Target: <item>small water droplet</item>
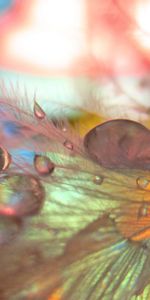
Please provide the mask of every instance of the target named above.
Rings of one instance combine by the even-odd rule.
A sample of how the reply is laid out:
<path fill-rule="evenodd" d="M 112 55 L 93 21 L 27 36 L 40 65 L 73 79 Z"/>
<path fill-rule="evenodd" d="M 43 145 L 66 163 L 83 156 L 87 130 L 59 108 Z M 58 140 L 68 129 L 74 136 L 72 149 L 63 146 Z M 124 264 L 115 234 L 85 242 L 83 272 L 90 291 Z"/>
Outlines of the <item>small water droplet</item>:
<path fill-rule="evenodd" d="M 35 101 L 34 104 L 34 114 L 37 118 L 42 120 L 43 119 L 45 118 L 45 113 L 38 103 Z"/>
<path fill-rule="evenodd" d="M 68 129 L 64 126 L 62 129 L 63 132 L 66 132 L 67 130 Z"/>
<path fill-rule="evenodd" d="M 7 151 L 7 150 L 2 147 L 0 147 L 0 171 L 6 171 L 4 170 L 8 169 L 9 166 L 11 162 L 11 156 Z"/>
<path fill-rule="evenodd" d="M 94 183 L 98 185 L 101 185 L 103 182 L 103 177 L 96 175 L 94 178 Z"/>
<path fill-rule="evenodd" d="M 148 178 L 142 177 L 138 177 L 136 180 L 136 181 L 138 188 L 146 190 L 150 190 L 150 180 L 146 179 Z"/>
<path fill-rule="evenodd" d="M 147 203 L 142 203 L 144 204 L 140 206 L 138 213 L 138 218 L 145 217 L 148 215 L 148 209 L 149 207 Z"/>
<path fill-rule="evenodd" d="M 0 201 L 0 215 L 2 215 L 14 217 L 22 217 L 28 215 L 33 215 L 38 213 L 41 209 L 42 208 L 45 196 L 45 192 L 43 187 L 39 180 L 35 176 L 31 175 L 15 174 L 16 175 L 6 176 L 1 180 L 0 185 L 1 196 Z"/>
<path fill-rule="evenodd" d="M 51 161 L 49 157 L 41 155 L 35 155 L 34 160 L 34 166 L 37 172 L 41 175 L 47 175 L 51 174 L 54 170 L 55 166 L 53 162 Z"/>
<path fill-rule="evenodd" d="M 64 132 L 68 131 L 67 130 L 67 128 L 64 120 L 60 120 L 60 119 L 53 118 L 52 121 L 53 125 L 57 128 L 63 131 Z"/>
<path fill-rule="evenodd" d="M 115 220 L 116 218 L 116 214 L 114 213 L 112 213 L 109 215 L 110 219 Z"/>
<path fill-rule="evenodd" d="M 64 146 L 69 150 L 73 150 L 73 144 L 69 141 L 67 139 L 64 143 Z"/>

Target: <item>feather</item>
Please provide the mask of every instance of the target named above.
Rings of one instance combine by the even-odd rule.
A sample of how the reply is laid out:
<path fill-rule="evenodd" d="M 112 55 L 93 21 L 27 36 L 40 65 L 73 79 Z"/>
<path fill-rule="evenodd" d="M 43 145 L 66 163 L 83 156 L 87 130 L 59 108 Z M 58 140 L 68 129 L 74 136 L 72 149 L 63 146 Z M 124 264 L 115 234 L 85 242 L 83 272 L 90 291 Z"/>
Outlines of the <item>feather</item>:
<path fill-rule="evenodd" d="M 121 139 L 126 131 L 126 136 L 123 141 L 123 148 L 121 152 L 119 143 L 115 145 L 117 151 L 108 151 L 112 144 L 112 137 L 107 136 L 107 143 L 103 143 L 104 135 L 95 138 L 104 147 L 103 152 L 107 154 L 107 165 L 103 164 L 102 156 L 97 162 L 93 156 L 94 147 L 87 147 L 87 136 L 81 137 L 68 120 L 61 120 L 48 117 L 36 100 L 37 115 L 33 106 L 33 113 L 17 102 L 1 99 L 0 124 L 2 137 L 1 142 L 1 147 L 5 148 L 11 156 L 11 162 L 7 169 L 1 172 L 0 183 L 1 199 L 0 206 L 4 204 L 0 212 L 0 236 L 1 240 L 0 249 L 1 264 L 0 283 L 1 299 L 15 300 L 26 299 L 47 300 L 58 290 L 60 299 L 67 300 L 148 300 L 150 293 L 150 273 L 149 269 L 150 257 L 149 251 L 150 245 L 150 204 L 149 187 L 150 179 L 149 170 L 139 164 L 130 163 L 130 156 L 124 154 L 124 164 L 121 168 L 116 153 L 125 153 L 129 149 L 132 154 L 132 163 L 140 150 L 141 163 L 147 164 L 145 158 L 148 154 L 138 142 L 138 130 L 142 128 L 141 139 L 144 131 L 145 142 L 149 143 L 149 130 L 137 123 L 129 120 L 109 121 L 109 128 L 115 132 L 117 138 Z M 135 129 L 134 144 L 130 136 L 131 122 Z M 114 129 L 114 122 L 124 124 L 121 131 Z M 22 195 L 18 200 L 16 207 L 16 195 Z M 101 147 L 95 150 L 101 155 Z M 43 173 L 43 161 L 47 171 Z M 46 167 L 52 164 L 51 172 Z M 106 125 L 98 125 L 99 129 Z M 40 157 L 41 164 L 36 160 Z M 41 198 L 42 205 L 38 207 Z M 27 197 L 25 191 L 30 192 Z M 33 198 L 30 199 L 31 191 Z M 97 144 L 95 139 L 93 145 Z"/>

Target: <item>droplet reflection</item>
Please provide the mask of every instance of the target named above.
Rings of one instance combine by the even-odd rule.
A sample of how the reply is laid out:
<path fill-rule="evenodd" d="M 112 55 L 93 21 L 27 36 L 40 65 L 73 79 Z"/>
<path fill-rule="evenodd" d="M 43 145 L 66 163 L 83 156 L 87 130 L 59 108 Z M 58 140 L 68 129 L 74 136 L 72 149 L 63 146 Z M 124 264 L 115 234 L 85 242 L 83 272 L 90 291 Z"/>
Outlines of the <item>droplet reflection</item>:
<path fill-rule="evenodd" d="M 6 176 L 0 183 L 1 198 L 0 199 L 0 215 L 20 217 L 32 215 L 37 214 L 41 209 L 42 208 L 45 195 L 44 189 L 42 185 L 38 179 L 34 176 L 30 175 L 17 174 L 10 176 Z"/>

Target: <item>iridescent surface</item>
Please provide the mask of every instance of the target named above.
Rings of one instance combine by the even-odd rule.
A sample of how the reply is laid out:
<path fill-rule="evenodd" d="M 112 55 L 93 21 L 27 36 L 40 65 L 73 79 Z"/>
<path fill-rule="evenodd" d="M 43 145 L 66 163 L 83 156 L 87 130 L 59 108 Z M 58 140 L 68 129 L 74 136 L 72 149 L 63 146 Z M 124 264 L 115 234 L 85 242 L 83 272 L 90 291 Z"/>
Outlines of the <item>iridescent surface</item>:
<path fill-rule="evenodd" d="M 82 139 L 69 125 L 64 132 L 61 128 L 55 126 L 51 120 L 39 120 L 33 114 L 29 115 L 27 124 L 31 130 L 28 140 L 22 139 L 20 144 L 13 144 L 13 138 L 8 149 L 12 154 L 12 163 L 10 168 L 3 172 L 0 179 L 1 205 L 0 224 L 0 252 L 1 262 L 0 283 L 0 299 L 17 300 L 27 299 L 38 300 L 47 300 L 56 293 L 59 299 L 68 300 L 149 300 L 150 292 L 150 199 L 149 184 L 150 180 L 149 167 L 149 141 L 150 137 L 149 130 L 138 123 L 127 120 L 112 121 L 98 126 L 98 136 L 93 135 L 92 130 Z M 39 176 L 34 165 L 33 153 L 46 153 L 47 158 L 55 165 L 54 171 L 48 176 Z M 88 136 L 88 149 L 95 151 L 95 145 L 101 146 L 96 153 L 107 166 L 101 163 L 85 147 Z M 22 148 L 26 154 L 29 152 L 29 165 L 27 164 L 28 156 L 26 155 L 26 160 L 22 160 Z M 64 146 L 65 141 L 69 141 L 73 146 L 71 150 Z M 24 121 L 23 117 L 19 119 L 20 129 Z M 107 135 L 103 130 L 107 124 L 109 125 Z M 126 133 L 123 140 L 122 133 Z M 11 113 L 15 115 L 15 109 Z"/>

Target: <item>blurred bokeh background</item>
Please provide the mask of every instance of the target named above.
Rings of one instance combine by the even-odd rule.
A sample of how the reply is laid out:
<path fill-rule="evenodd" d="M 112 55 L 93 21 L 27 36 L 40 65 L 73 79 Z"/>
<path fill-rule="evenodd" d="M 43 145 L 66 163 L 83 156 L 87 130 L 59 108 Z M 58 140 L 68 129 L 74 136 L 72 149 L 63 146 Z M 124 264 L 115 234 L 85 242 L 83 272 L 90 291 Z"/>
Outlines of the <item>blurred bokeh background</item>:
<path fill-rule="evenodd" d="M 50 113 L 55 109 L 59 111 L 60 104 L 85 109 L 95 113 L 97 109 L 96 103 L 100 103 L 101 113 L 110 117 L 129 117 L 133 119 L 147 118 L 150 101 L 150 12 L 150 0 L 145 0 L 55 0 L 0 0 L 0 79 L 12 98 L 12 85 L 24 99 L 27 93 L 32 106 L 35 93 L 41 106 Z"/>

